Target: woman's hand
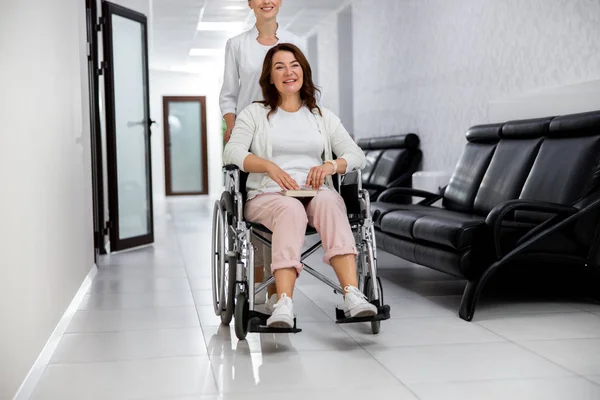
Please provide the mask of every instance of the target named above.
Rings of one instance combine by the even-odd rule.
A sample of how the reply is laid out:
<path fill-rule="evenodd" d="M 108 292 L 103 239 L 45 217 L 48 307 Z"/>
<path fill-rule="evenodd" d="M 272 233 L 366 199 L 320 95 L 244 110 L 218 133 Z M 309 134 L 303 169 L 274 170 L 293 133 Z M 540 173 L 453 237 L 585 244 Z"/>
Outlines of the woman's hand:
<path fill-rule="evenodd" d="M 334 171 L 334 167 L 331 163 L 327 163 L 322 165 L 313 167 L 309 172 L 306 182 L 306 186 L 312 186 L 314 190 L 318 190 L 323 184 L 326 177 L 327 176 L 333 175 Z"/>
<path fill-rule="evenodd" d="M 274 163 L 270 161 L 267 171 L 268 176 L 280 186 L 284 190 L 299 190 L 300 188 L 296 181 L 287 173 Z"/>

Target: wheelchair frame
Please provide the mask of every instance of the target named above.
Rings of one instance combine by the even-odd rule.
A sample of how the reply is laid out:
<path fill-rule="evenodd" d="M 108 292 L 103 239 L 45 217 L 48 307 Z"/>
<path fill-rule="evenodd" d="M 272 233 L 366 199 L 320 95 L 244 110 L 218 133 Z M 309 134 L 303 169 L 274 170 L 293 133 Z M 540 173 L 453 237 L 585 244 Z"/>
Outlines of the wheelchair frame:
<path fill-rule="evenodd" d="M 266 327 L 268 315 L 255 311 L 254 296 L 275 281 L 272 275 L 267 280 L 254 289 L 254 253 L 253 238 L 271 248 L 271 241 L 262 235 L 271 232 L 260 229 L 260 225 L 247 222 L 243 219 L 244 198 L 240 190 L 240 171 L 236 166 L 228 165 L 223 168 L 226 175 L 226 189 L 215 203 L 213 211 L 211 271 L 212 279 L 214 313 L 221 318 L 223 324 L 228 325 L 235 313 L 235 328 L 237 339 L 244 340 L 248 332 L 287 332 L 296 333 L 302 331 L 297 328 L 295 318 L 293 329 Z M 349 214 L 349 221 L 356 241 L 357 253 L 357 273 L 359 288 L 378 309 L 378 314 L 370 317 L 347 318 L 342 310 L 336 308 L 336 323 L 371 322 L 371 330 L 376 335 L 380 329 L 380 321 L 389 318 L 390 307 L 383 304 L 383 292 L 376 265 L 377 255 L 375 231 L 370 211 L 370 199 L 368 191 L 362 188 L 361 170 L 356 175 L 358 192 L 359 215 Z M 301 260 L 305 271 L 329 286 L 338 294 L 344 294 L 341 286 L 306 264 L 304 260 L 320 248 L 323 244 L 320 240 L 302 253 Z M 338 174 L 338 192 L 342 191 L 342 177 Z M 233 272 L 231 265 L 236 265 Z"/>

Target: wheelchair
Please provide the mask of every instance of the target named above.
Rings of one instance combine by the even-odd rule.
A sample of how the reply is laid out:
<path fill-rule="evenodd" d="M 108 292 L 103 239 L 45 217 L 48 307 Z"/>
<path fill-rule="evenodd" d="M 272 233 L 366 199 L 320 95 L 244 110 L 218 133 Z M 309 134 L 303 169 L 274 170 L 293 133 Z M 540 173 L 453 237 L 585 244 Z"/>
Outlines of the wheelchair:
<path fill-rule="evenodd" d="M 216 316 L 220 316 L 222 324 L 227 325 L 234 319 L 236 337 L 240 340 L 244 340 L 249 332 L 274 333 L 297 333 L 302 331 L 296 327 L 296 318 L 292 328 L 272 328 L 265 325 L 269 315 L 255 311 L 254 296 L 275 281 L 273 275 L 255 288 L 254 269 L 254 254 L 255 248 L 252 243 L 256 240 L 271 248 L 271 241 L 266 237 L 272 233 L 264 226 L 244 220 L 244 203 L 246 199 L 246 181 L 249 174 L 241 172 L 236 165 L 225 165 L 223 169 L 225 176 L 225 190 L 214 205 L 212 224 L 212 245 L 211 271 L 213 303 Z M 379 333 L 381 320 L 390 319 L 390 307 L 383 302 L 383 290 L 380 279 L 377 274 L 377 252 L 374 226 L 371 218 L 369 192 L 362 188 L 361 171 L 354 171 L 341 176 L 335 175 L 334 185 L 343 198 L 347 208 L 349 220 L 356 242 L 358 288 L 378 310 L 376 316 L 347 318 L 342 309 L 336 308 L 336 323 L 345 323 L 370 322 L 373 335 Z M 332 288 L 336 294 L 344 294 L 340 285 L 307 265 L 304 260 L 316 251 L 323 245 L 319 241 L 301 254 L 302 269 Z M 318 234 L 314 228 L 307 226 L 306 235 Z"/>

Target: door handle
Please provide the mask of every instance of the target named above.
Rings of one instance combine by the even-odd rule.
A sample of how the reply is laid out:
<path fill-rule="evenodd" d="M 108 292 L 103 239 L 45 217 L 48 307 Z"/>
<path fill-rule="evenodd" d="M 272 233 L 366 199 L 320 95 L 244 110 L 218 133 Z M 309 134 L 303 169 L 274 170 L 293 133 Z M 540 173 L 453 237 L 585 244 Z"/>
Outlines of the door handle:
<path fill-rule="evenodd" d="M 144 120 L 138 122 L 132 121 L 128 121 L 127 123 L 127 127 L 131 127 L 139 125 L 144 125 L 146 121 Z M 157 121 L 149 119 L 151 120 L 148 120 L 148 127 L 151 127 L 153 123 L 154 124 Z"/>

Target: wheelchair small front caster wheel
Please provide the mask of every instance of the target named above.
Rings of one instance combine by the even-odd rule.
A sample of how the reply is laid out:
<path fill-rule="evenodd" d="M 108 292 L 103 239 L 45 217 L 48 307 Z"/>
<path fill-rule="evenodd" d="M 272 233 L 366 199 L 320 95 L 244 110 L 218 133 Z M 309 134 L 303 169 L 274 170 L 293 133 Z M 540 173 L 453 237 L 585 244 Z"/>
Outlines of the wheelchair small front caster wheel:
<path fill-rule="evenodd" d="M 373 301 L 374 298 L 373 293 L 373 288 L 372 284 L 371 277 L 366 278 L 365 294 L 369 301 Z M 378 334 L 380 331 L 380 327 L 381 321 L 371 321 L 371 330 L 373 334 Z M 383 301 L 383 291 L 381 281 L 377 278 L 377 282 L 379 294 L 379 300 L 380 304 L 384 304 Z"/>
<path fill-rule="evenodd" d="M 236 301 L 234 314 L 235 324 L 235 331 L 236 335 L 239 340 L 245 340 L 248 332 L 249 312 L 249 306 L 246 293 L 241 292 L 236 297 Z"/>

